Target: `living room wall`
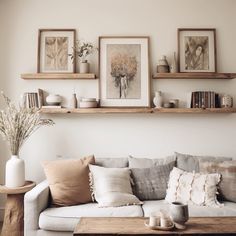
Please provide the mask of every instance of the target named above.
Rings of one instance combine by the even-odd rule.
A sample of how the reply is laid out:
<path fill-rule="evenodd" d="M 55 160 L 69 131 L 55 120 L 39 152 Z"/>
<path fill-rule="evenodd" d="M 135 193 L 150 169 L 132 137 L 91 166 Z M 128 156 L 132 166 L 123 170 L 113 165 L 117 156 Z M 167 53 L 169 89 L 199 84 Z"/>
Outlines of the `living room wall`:
<path fill-rule="evenodd" d="M 167 55 L 169 59 L 177 49 L 177 28 L 217 28 L 217 66 L 219 72 L 236 72 L 236 30 L 235 26 L 236 18 L 235 12 L 236 6 L 236 1 L 232 0 L 134 0 L 46 0 L 0 0 L 0 89 L 14 100 L 18 99 L 23 92 L 37 91 L 38 87 L 50 93 L 61 94 L 65 99 L 65 104 L 75 88 L 78 97 L 97 97 L 98 81 L 57 81 L 45 80 L 27 81 L 20 79 L 20 73 L 36 73 L 38 28 L 75 28 L 77 32 L 77 38 L 87 40 L 97 44 L 98 36 L 111 35 L 119 36 L 130 35 L 146 35 L 151 37 L 151 58 L 152 72 L 155 73 L 157 61 L 162 55 Z M 108 115 L 94 114 L 92 115 L 55 115 L 49 116 L 56 122 L 55 126 L 41 129 L 30 138 L 22 149 L 20 155 L 26 162 L 26 178 L 39 182 L 45 177 L 40 163 L 44 160 L 52 160 L 59 157 L 66 158 L 75 158 L 94 153 L 98 157 L 126 157 L 130 155 L 142 157 L 160 158 L 171 154 L 175 151 L 203 155 L 236 156 L 235 142 L 236 138 L 236 115 L 232 114 L 162 114 L 158 115 L 148 114 L 124 114 Z M 152 97 L 155 91 L 162 90 L 166 98 L 179 98 L 184 105 L 188 93 L 195 90 L 213 90 L 217 92 L 231 94 L 236 102 L 236 79 L 231 81 L 213 80 L 166 80 L 152 81 Z M 10 154 L 5 143 L 0 140 L 0 181 L 4 183 L 4 175 L 5 163 Z M 92 58 L 92 70 L 97 73 L 97 55 Z M 0 208 L 5 204 L 2 197 Z"/>

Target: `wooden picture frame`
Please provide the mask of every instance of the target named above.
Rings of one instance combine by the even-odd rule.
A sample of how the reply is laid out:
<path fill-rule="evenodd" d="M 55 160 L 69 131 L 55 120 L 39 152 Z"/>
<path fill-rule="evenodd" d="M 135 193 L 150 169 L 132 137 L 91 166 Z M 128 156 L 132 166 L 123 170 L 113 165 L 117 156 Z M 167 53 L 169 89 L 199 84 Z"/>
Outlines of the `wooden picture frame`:
<path fill-rule="evenodd" d="M 179 72 L 217 72 L 216 48 L 216 29 L 212 28 L 179 28 L 177 33 L 178 45 L 178 60 Z"/>
<path fill-rule="evenodd" d="M 149 44 L 150 38 L 147 36 L 99 36 L 99 73 L 100 77 L 99 84 L 100 107 L 150 107 L 150 69 L 149 60 L 150 62 Z"/>
<path fill-rule="evenodd" d="M 69 54 L 73 54 L 73 47 L 75 47 L 76 33 L 76 29 L 38 29 L 38 43 L 37 66 L 37 73 L 75 73 L 76 69 L 76 60 L 71 60 Z"/>

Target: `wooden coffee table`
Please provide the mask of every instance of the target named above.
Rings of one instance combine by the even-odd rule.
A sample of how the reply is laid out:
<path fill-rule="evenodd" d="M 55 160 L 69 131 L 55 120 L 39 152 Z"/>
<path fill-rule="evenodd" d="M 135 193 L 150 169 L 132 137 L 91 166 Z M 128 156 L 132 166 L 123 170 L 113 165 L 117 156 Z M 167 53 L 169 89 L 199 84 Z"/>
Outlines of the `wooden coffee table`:
<path fill-rule="evenodd" d="M 82 218 L 76 227 L 73 236 L 84 236 L 119 235 L 153 235 L 157 234 L 170 235 L 236 235 L 236 217 L 191 217 L 187 223 L 186 222 L 187 228 L 183 230 L 174 229 L 171 231 L 166 231 L 152 230 L 145 227 L 144 223 L 147 218 L 138 217 L 134 217 L 118 218 L 120 217 L 108 218 L 91 217 L 87 218 Z"/>

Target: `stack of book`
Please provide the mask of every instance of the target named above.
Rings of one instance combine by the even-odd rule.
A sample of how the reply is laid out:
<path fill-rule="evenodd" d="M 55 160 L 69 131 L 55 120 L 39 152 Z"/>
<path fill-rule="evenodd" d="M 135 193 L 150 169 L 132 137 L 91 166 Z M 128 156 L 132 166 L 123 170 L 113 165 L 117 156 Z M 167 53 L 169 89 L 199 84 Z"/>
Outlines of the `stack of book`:
<path fill-rule="evenodd" d="M 24 93 L 23 104 L 25 108 L 33 108 L 31 107 L 41 108 L 43 104 L 43 90 L 39 89 L 38 88 L 38 93 L 34 92 L 30 92 Z"/>
<path fill-rule="evenodd" d="M 192 92 L 191 99 L 191 108 L 219 108 L 220 106 L 220 101 L 219 94 L 216 93 L 212 91 L 194 91 L 196 92 Z"/>

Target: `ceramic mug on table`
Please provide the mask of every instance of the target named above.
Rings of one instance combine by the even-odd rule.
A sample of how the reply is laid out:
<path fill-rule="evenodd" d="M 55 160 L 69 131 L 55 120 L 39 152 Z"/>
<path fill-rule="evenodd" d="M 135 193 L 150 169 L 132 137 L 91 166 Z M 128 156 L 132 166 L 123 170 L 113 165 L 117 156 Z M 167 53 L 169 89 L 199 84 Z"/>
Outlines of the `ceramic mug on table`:
<path fill-rule="evenodd" d="M 186 229 L 185 222 L 187 222 L 189 218 L 188 205 L 180 202 L 172 202 L 170 205 L 170 214 L 172 219 L 175 224 L 175 227 L 179 229 Z"/>

